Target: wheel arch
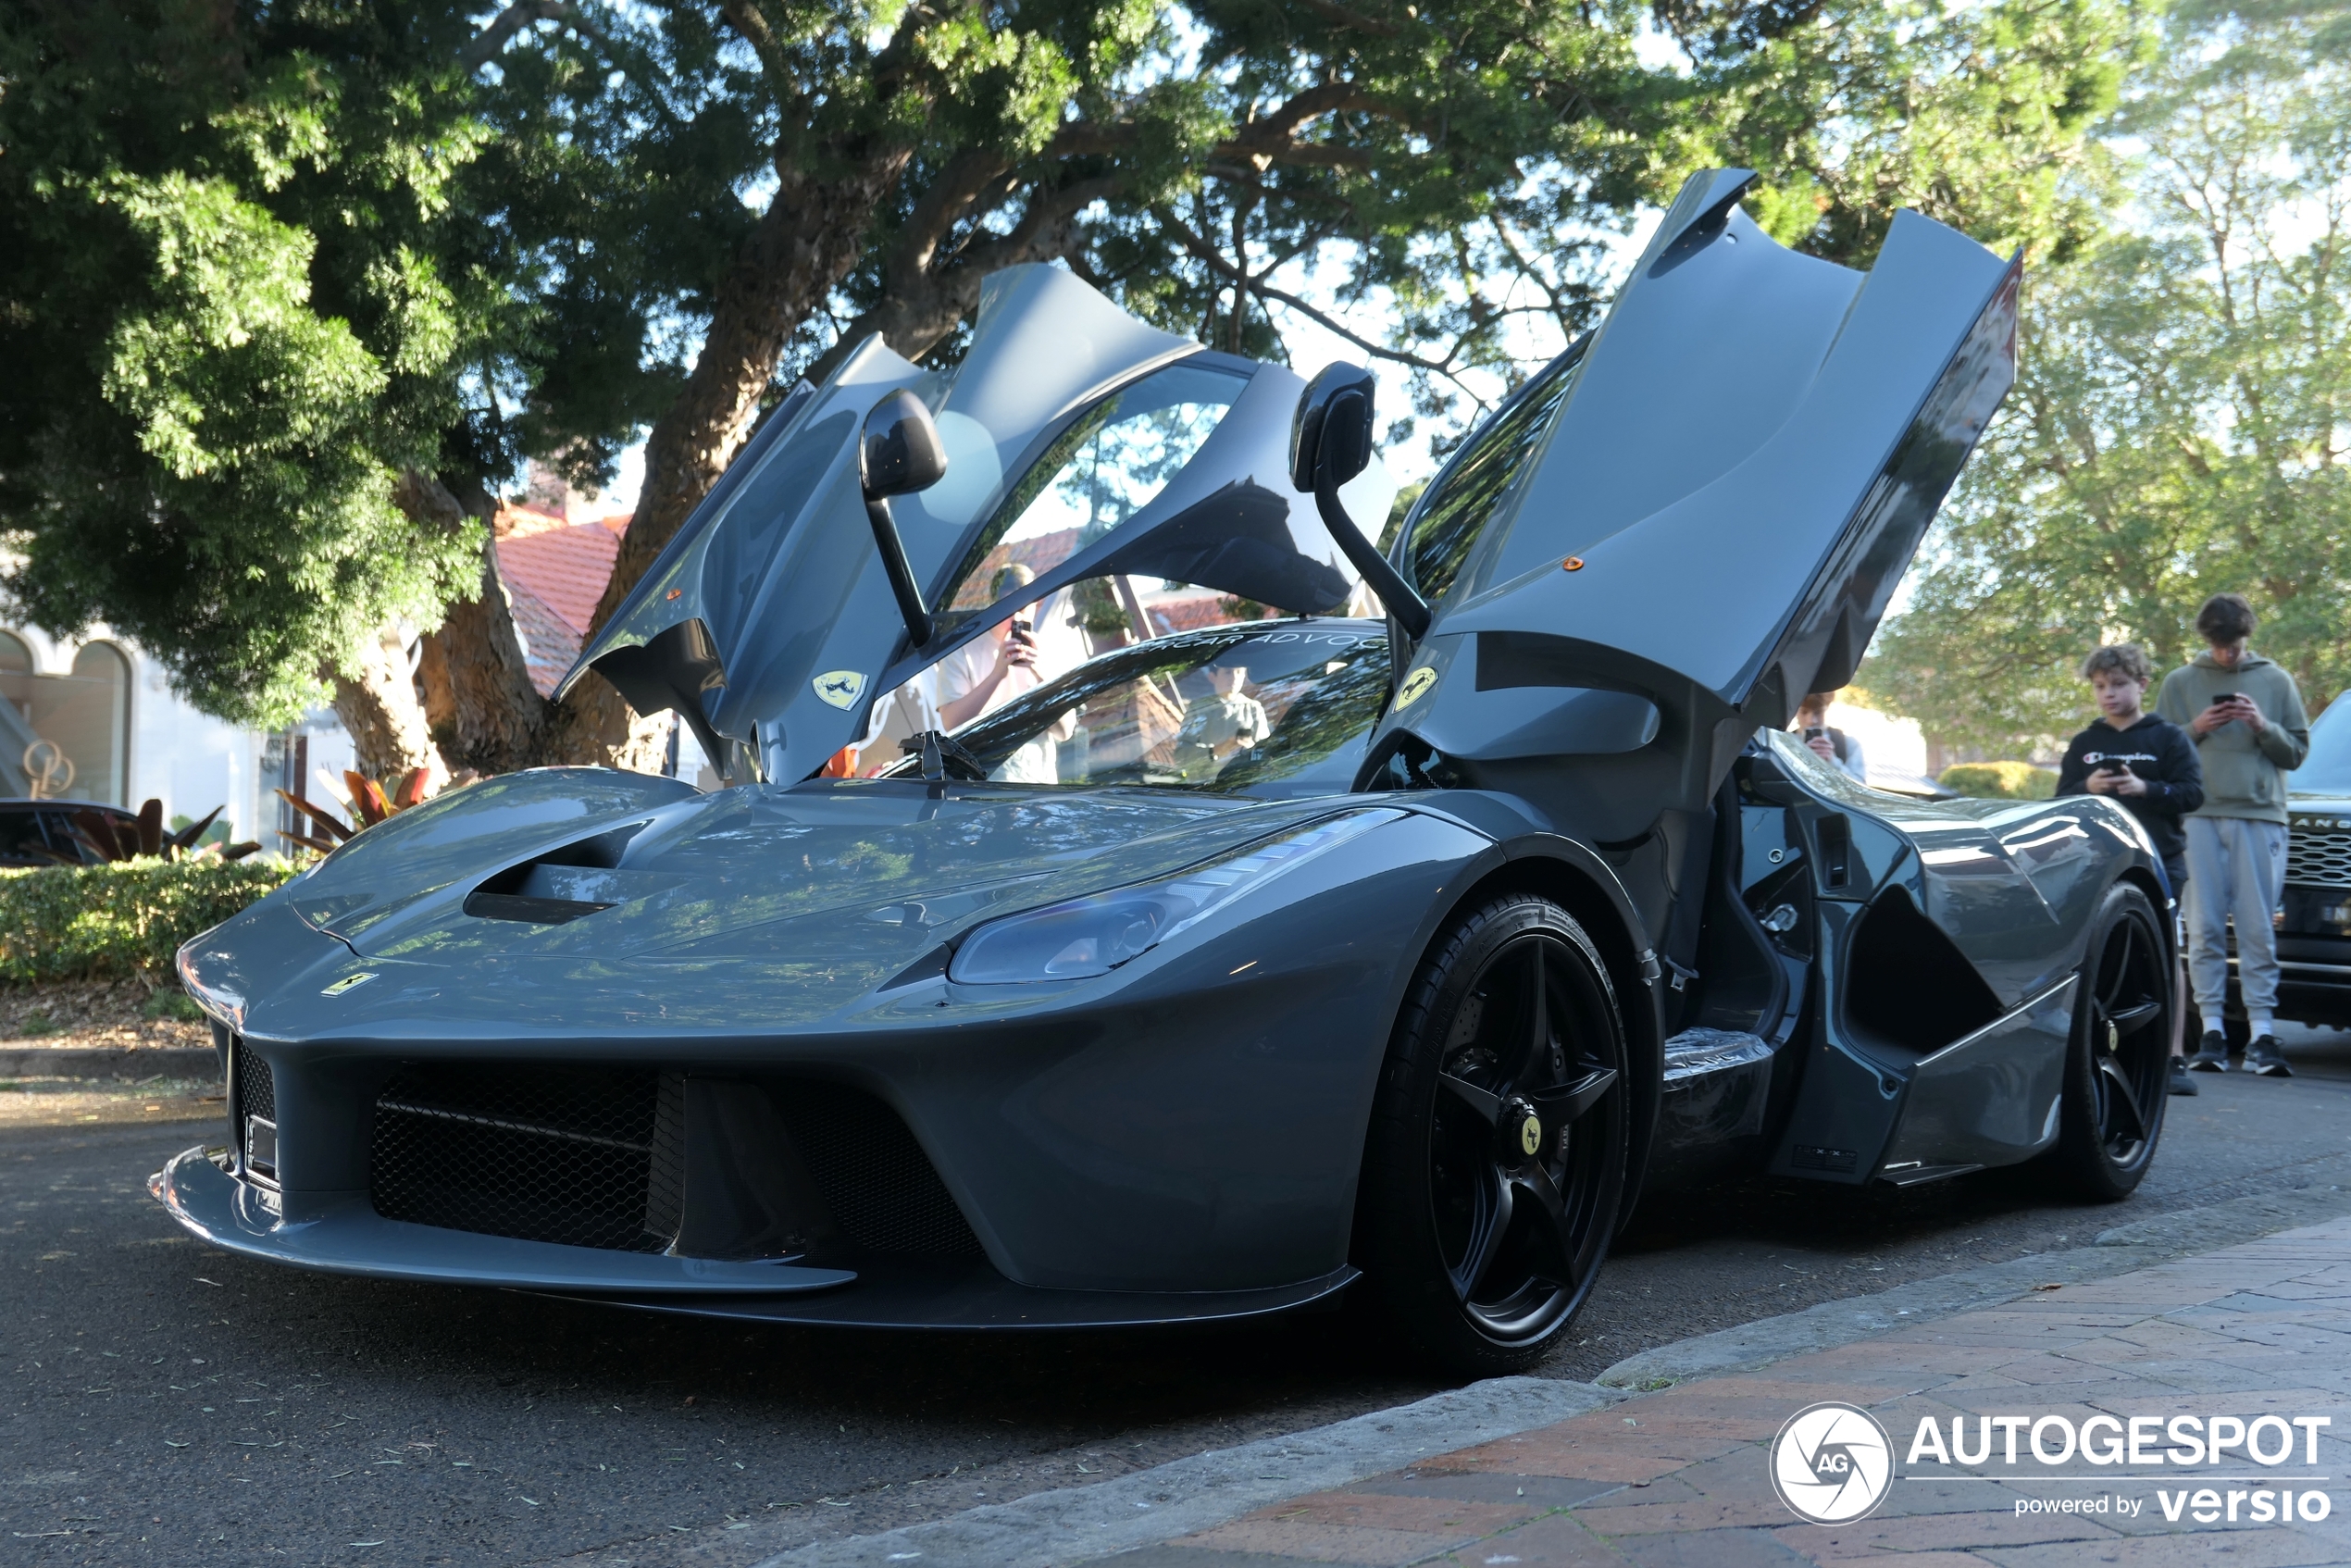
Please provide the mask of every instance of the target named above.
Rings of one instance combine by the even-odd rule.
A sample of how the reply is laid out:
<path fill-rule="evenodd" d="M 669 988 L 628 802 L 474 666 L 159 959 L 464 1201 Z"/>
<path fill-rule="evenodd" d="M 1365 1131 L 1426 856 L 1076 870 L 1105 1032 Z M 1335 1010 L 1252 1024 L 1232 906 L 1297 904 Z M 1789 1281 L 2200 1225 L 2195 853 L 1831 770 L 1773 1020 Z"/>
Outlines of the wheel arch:
<path fill-rule="evenodd" d="M 1459 893 L 1434 922 L 1415 967 L 1462 913 L 1496 894 L 1531 892 L 1555 901 L 1583 927 L 1599 952 L 1623 1017 L 1634 1093 L 1624 1194 L 1617 1220 L 1620 1229 L 1637 1203 L 1651 1151 L 1661 1095 L 1663 1042 L 1661 1009 L 1657 989 L 1660 967 L 1631 899 L 1611 867 L 1588 847 L 1558 834 L 1531 833 L 1500 841 L 1466 868 Z"/>

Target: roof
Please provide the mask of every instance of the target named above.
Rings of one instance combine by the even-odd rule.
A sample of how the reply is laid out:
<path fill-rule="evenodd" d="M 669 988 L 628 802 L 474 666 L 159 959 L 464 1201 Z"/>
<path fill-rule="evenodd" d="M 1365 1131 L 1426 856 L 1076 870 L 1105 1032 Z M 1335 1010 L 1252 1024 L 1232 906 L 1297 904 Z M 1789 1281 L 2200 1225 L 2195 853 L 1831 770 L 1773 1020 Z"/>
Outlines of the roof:
<path fill-rule="evenodd" d="M 544 695 L 552 695 L 556 683 L 577 659 L 616 558 L 619 538 L 628 520 L 626 514 L 575 525 L 511 508 L 516 526 L 502 531 L 497 542 L 498 561 L 534 686 Z"/>

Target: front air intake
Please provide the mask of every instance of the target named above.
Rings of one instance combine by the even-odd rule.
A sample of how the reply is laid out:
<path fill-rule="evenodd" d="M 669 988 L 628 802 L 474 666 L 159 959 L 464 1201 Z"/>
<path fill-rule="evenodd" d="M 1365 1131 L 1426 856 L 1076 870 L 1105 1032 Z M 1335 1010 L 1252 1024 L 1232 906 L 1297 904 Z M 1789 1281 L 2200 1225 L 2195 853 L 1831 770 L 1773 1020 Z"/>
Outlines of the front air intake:
<path fill-rule="evenodd" d="M 236 1154 L 240 1175 L 277 1180 L 276 1113 L 273 1073 L 267 1062 L 251 1048 L 242 1035 L 232 1035 L 230 1091 L 231 1146 Z"/>
<path fill-rule="evenodd" d="M 984 1251 L 938 1172 L 899 1114 L 877 1096 L 829 1083 L 797 1082 L 775 1086 L 775 1101 L 836 1224 L 852 1242 L 867 1252 L 976 1258 Z"/>
<path fill-rule="evenodd" d="M 707 1228 L 682 1223 L 691 1203 L 680 1077 L 652 1070 L 414 1062 L 403 1065 L 377 1098 L 370 1156 L 370 1194 L 382 1217 L 488 1235 L 628 1251 L 661 1252 Z M 984 1251 L 940 1176 L 898 1112 L 869 1092 L 821 1081 L 728 1082 L 765 1098 L 815 1186 L 847 1255 L 884 1254 L 973 1260 Z"/>
<path fill-rule="evenodd" d="M 377 1213 L 389 1219 L 522 1239 L 640 1252 L 660 1252 L 670 1238 L 645 1229 L 659 1079 L 652 1070 L 407 1064 L 384 1086 L 376 1101 L 370 1156 L 370 1195 Z"/>

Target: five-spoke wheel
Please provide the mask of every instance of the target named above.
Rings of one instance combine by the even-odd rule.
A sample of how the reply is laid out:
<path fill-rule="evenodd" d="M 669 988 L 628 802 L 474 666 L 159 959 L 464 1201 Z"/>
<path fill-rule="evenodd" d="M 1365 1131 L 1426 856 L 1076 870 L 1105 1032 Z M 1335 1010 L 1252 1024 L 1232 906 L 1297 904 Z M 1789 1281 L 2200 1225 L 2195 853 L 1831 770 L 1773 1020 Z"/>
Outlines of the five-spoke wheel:
<path fill-rule="evenodd" d="M 2153 903 L 2141 890 L 2124 883 L 2109 890 L 2096 920 L 2078 983 L 2059 1141 L 2054 1156 L 2086 1197 L 2118 1200 L 2135 1188 L 2152 1159 L 2167 1104 L 2170 1042 L 2177 1001 L 2174 961 L 2161 933 Z"/>
<path fill-rule="evenodd" d="M 1424 1348 L 1463 1372 L 1490 1373 L 1529 1364 L 1567 1324 L 1589 1292 L 1617 1221 L 1626 1172 L 1629 1091 L 1623 1027 L 1605 969 L 1581 927 L 1559 906 L 1534 895 L 1511 895 L 1484 905 L 1457 925 L 1423 963 L 1387 1055 L 1364 1172 L 1358 1253 L 1387 1303 Z"/>

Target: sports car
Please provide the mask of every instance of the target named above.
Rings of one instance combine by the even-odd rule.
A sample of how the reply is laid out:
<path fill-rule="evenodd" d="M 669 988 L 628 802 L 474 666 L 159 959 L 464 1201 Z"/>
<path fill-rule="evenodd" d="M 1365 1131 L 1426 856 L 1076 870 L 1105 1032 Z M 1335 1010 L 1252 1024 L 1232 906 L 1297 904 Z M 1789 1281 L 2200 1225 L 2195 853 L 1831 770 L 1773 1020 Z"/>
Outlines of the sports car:
<path fill-rule="evenodd" d="M 1389 491 L 1374 455 L 1371 378 L 1342 365 L 1312 381 L 1153 330 L 1056 268 L 993 279 L 960 365 L 924 371 L 873 341 L 779 407 L 580 659 L 646 713 L 674 709 L 727 770 L 719 790 L 608 769 L 535 770 L 472 784 L 369 829 L 179 956 L 229 1055 L 230 1142 L 177 1156 L 152 1184 L 178 1222 L 217 1246 L 307 1269 L 523 1288 L 654 1310 L 807 1324 L 989 1328 L 1161 1324 L 1279 1313 L 1368 1294 L 1423 1352 L 1473 1374 L 1529 1364 L 1574 1317 L 1630 1210 L 1740 1167 L 1839 1186 L 1913 1186 L 2034 1159 L 2096 1197 L 2128 1193 L 2158 1144 L 2177 966 L 2160 869 L 2133 819 L 2106 801 L 1920 803 L 1863 789 L 1784 731 L 1803 695 L 1847 681 L 1931 518 L 2013 379 L 2019 263 L 1905 212 L 1867 275 L 1783 249 L 1739 210 L 1750 174 L 1727 169 L 1685 188 L 1599 326 L 1493 411 L 1377 549 Z M 1057 669 L 960 728 L 912 720 L 897 766 L 857 778 L 887 716 L 952 707 L 938 671 L 985 666 L 1012 620 L 1088 641 Z M 1136 584 L 1155 579 L 1224 595 L 1232 621 L 1163 634 Z"/>

